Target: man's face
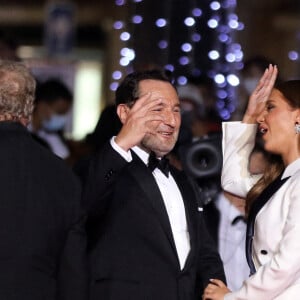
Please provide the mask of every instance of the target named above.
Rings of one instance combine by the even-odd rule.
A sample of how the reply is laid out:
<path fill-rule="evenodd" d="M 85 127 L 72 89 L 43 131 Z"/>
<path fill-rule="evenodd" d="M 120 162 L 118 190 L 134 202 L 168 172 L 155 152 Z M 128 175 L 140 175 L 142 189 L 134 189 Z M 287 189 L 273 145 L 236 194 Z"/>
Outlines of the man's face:
<path fill-rule="evenodd" d="M 162 101 L 162 105 L 159 111 L 164 121 L 152 121 L 151 127 L 152 129 L 151 133 L 147 133 L 141 141 L 140 147 L 149 152 L 153 151 L 160 157 L 165 155 L 172 150 L 177 140 L 181 121 L 179 98 L 175 89 L 170 83 L 157 80 L 144 80 L 139 83 L 139 97 L 150 92 L 151 96 L 150 100 L 161 99 Z"/>

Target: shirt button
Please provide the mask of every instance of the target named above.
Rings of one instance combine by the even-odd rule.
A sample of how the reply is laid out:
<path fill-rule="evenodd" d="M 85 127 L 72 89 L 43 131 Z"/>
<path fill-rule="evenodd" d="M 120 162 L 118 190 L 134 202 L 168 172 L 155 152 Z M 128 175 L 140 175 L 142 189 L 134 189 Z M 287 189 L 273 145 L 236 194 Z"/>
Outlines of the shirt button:
<path fill-rule="evenodd" d="M 269 253 L 265 250 L 261 250 L 260 253 L 263 255 L 267 255 Z"/>

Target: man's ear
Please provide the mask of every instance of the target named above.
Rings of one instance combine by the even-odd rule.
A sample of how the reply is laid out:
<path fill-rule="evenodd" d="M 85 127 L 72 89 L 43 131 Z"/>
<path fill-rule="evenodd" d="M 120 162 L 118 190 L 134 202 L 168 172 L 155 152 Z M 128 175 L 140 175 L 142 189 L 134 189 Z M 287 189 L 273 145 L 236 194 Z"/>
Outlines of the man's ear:
<path fill-rule="evenodd" d="M 129 109 L 127 105 L 125 104 L 119 104 L 117 107 L 117 113 L 122 124 L 124 124 L 126 122 L 129 111 Z"/>

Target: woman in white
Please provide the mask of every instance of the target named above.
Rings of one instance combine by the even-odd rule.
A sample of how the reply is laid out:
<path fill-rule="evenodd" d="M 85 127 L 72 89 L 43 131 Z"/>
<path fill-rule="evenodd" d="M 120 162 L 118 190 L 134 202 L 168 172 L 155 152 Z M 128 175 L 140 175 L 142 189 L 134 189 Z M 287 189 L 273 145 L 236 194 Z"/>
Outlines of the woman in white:
<path fill-rule="evenodd" d="M 203 300 L 285 300 L 300 299 L 300 145 L 300 80 L 285 81 L 274 88 L 278 67 L 270 65 L 264 74 L 249 100 L 248 106 L 242 122 L 223 122 L 223 160 L 222 185 L 225 190 L 242 197 L 247 197 L 247 205 L 260 194 L 279 175 L 281 179 L 288 178 L 283 184 L 268 200 L 257 213 L 254 223 L 254 233 L 251 250 L 251 259 L 256 272 L 246 280 L 238 291 L 230 291 L 223 282 L 213 278 L 203 294 Z M 254 145 L 257 128 L 262 135 L 265 150 L 273 154 L 279 155 L 281 159 L 268 168 L 263 175 L 250 176 L 247 168 L 249 155 Z"/>

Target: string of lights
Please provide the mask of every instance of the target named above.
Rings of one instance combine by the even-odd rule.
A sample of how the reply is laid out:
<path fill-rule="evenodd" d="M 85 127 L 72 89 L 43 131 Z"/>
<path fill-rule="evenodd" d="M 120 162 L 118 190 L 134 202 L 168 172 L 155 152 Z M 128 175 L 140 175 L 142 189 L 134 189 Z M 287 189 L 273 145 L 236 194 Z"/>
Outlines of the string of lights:
<path fill-rule="evenodd" d="M 127 20 L 115 20 L 113 27 L 119 34 L 121 45 L 119 63 L 120 68 L 112 73 L 111 90 L 115 90 L 120 79 L 127 73 L 142 66 L 156 65 L 161 66 L 173 73 L 177 85 L 186 85 L 191 77 L 203 75 L 207 76 L 215 82 L 216 88 L 216 107 L 221 119 L 229 119 L 237 104 L 236 95 L 236 88 L 240 83 L 238 72 L 243 66 L 243 52 L 240 44 L 235 41 L 235 33 L 239 30 L 243 30 L 244 26 L 235 14 L 236 0 L 216 1 L 176 0 L 161 1 L 157 0 L 115 0 L 116 8 L 127 5 L 129 13 Z"/>

